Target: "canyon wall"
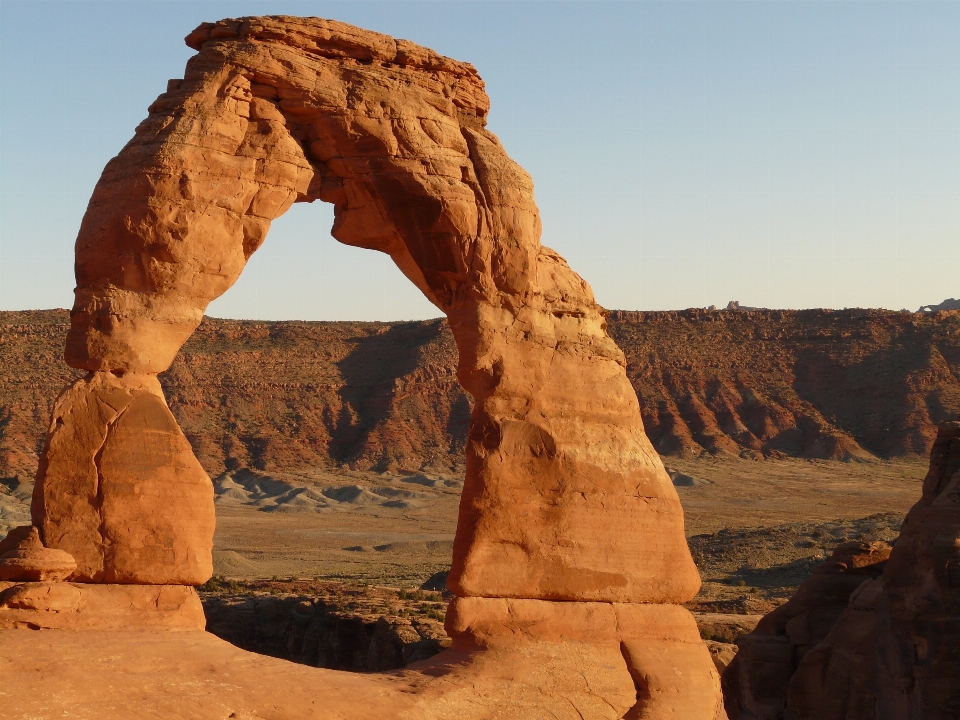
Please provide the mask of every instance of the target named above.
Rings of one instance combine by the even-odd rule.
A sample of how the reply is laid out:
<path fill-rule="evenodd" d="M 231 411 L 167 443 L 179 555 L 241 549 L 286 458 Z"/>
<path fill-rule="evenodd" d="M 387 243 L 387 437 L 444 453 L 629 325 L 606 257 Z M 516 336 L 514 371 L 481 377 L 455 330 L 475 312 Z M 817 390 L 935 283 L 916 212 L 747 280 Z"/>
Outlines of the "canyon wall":
<path fill-rule="evenodd" d="M 610 312 L 608 330 L 626 354 L 629 378 L 637 393 L 647 433 L 661 455 L 727 452 L 734 454 L 839 458 L 920 456 L 928 454 L 939 423 L 960 411 L 960 311 L 916 314 L 872 310 L 740 312 L 690 310 L 674 312 Z M 456 381 L 457 349 L 444 319 L 416 322 L 261 322 L 205 319 L 160 380 L 172 411 L 205 469 L 213 476 L 240 466 L 278 472 L 306 465 L 349 464 L 366 469 L 459 471 L 461 467 L 471 402 Z M 6 361 L 0 368 L 0 477 L 32 481 L 56 390 L 81 375 L 60 360 L 69 320 L 66 310 L 0 312 L 0 348 Z"/>

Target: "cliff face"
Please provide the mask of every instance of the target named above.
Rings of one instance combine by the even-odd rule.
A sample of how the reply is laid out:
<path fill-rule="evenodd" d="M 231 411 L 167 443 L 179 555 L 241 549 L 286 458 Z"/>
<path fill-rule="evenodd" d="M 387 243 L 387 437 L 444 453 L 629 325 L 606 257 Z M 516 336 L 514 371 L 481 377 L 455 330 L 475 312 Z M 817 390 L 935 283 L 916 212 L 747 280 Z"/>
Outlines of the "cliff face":
<path fill-rule="evenodd" d="M 939 423 L 960 412 L 960 311 L 914 314 L 869 310 L 831 311 L 684 311 L 672 312 L 611 312 L 608 329 L 627 356 L 629 377 L 638 394 L 647 432 L 660 454 L 719 452 L 845 459 L 928 454 Z M 357 468 L 460 470 L 471 402 L 456 382 L 456 346 L 444 320 L 402 323 L 237 321 L 205 319 L 168 372 L 159 377 L 171 408 L 206 470 L 215 476 L 228 469 L 246 466 L 267 470 L 292 469 L 306 465 L 351 464 Z M 69 318 L 66 310 L 0 312 L 0 476 L 32 480 L 53 397 L 80 374 L 60 360 Z"/>
<path fill-rule="evenodd" d="M 783 454 L 805 457 L 845 459 L 927 455 L 936 435 L 936 426 L 960 410 L 960 312 L 902 313 L 876 310 L 738 311 L 687 310 L 676 312 L 611 312 L 611 334 L 628 356 L 630 378 L 640 400 L 647 432 L 660 454 L 711 452 Z"/>

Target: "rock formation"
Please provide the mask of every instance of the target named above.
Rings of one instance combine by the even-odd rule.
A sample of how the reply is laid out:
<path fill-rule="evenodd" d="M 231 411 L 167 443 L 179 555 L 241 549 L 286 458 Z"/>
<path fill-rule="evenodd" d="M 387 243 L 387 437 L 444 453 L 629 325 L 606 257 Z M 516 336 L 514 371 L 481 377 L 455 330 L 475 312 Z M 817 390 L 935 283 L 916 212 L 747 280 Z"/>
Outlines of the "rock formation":
<path fill-rule="evenodd" d="M 737 642 L 739 649 L 736 658 L 723 675 L 727 714 L 732 718 L 775 720 L 784 717 L 790 680 L 805 655 L 825 638 L 847 606 L 851 594 L 867 580 L 879 577 L 890 554 L 890 546 L 881 541 L 866 543 L 854 541 L 841 544 L 827 561 L 819 565 L 788 602 L 762 618 L 751 633 L 741 636 Z"/>
<path fill-rule="evenodd" d="M 947 310 L 956 310 L 960 309 L 960 299 L 948 298 L 941 302 L 942 303 L 923 306 L 919 308 L 917 312 L 933 312 Z"/>
<path fill-rule="evenodd" d="M 171 81 L 127 146 L 106 167 L 89 204 L 76 244 L 77 289 L 65 351 L 68 364 L 89 372 L 58 400 L 41 460 L 32 511 L 45 543 L 77 558 L 77 578 L 90 582 L 189 585 L 209 576 L 213 512 L 210 484 L 167 408 L 155 375 L 167 369 L 212 300 L 228 289 L 265 237 L 271 221 L 297 201 L 321 200 L 335 204 L 334 236 L 342 242 L 384 252 L 448 318 L 459 352 L 458 379 L 475 400 L 466 447 L 466 476 L 448 585 L 458 596 L 447 619 L 455 648 L 430 660 L 424 676 L 441 674 L 419 698 L 417 717 L 527 717 L 546 713 L 615 718 L 720 718 L 719 677 L 689 613 L 676 605 L 694 596 L 700 581 L 685 541 L 679 498 L 646 436 L 623 354 L 606 333 L 605 316 L 585 282 L 539 240 L 540 224 L 530 179 L 484 127 L 489 102 L 474 68 L 406 42 L 326 20 L 266 17 L 205 23 L 186 38 L 199 53 L 189 61 L 184 79 Z"/>
<path fill-rule="evenodd" d="M 960 413 L 960 311 L 921 315 L 878 310 L 710 311 L 693 309 L 674 312 L 612 312 L 609 321 L 611 335 L 629 356 L 628 374 L 641 402 L 646 431 L 660 455 L 725 453 L 772 457 L 780 455 L 845 460 L 929 455 L 938 424 Z"/>
<path fill-rule="evenodd" d="M 727 697 L 727 708 L 739 706 L 739 715 L 730 712 L 732 718 L 802 720 L 914 720 L 946 720 L 960 713 L 960 474 L 960 420 L 941 424 L 920 500 L 911 510 L 891 552 L 880 545 L 843 544 L 821 570 L 803 585 L 792 600 L 763 619 L 755 632 L 740 641 L 741 651 L 723 677 L 737 671 L 739 683 L 735 698 Z"/>
<path fill-rule="evenodd" d="M 77 560 L 76 581 L 166 584 L 200 584 L 212 575 L 213 488 L 166 405 L 159 384 L 153 375 L 92 373 L 67 389 L 56 403 L 33 497 L 32 518 L 41 529 L 47 546 L 66 550 Z"/>

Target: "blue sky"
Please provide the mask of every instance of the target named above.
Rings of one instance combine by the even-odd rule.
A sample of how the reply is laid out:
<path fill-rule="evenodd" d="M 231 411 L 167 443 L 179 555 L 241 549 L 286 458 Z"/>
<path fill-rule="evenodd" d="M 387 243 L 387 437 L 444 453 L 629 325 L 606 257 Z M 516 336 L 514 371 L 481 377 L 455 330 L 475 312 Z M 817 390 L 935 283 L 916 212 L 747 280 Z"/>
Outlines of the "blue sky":
<path fill-rule="evenodd" d="M 960 5 L 954 2 L 170 2 L 56 2 L 0 0 L 0 309 L 67 307 L 72 303 L 72 246 L 88 198 L 104 165 L 125 143 L 169 78 L 178 78 L 191 53 L 181 39 L 201 21 L 258 14 L 319 15 L 406 38 L 477 65 L 493 102 L 489 127 L 533 177 L 544 226 L 543 243 L 557 249 L 590 283 L 607 308 L 666 309 L 725 304 L 732 299 L 757 307 L 916 307 L 960 295 Z M 415 319 L 438 314 L 382 255 L 337 244 L 329 235 L 330 206 L 298 205 L 280 219 L 233 289 L 208 309 L 216 316 L 273 319 Z"/>

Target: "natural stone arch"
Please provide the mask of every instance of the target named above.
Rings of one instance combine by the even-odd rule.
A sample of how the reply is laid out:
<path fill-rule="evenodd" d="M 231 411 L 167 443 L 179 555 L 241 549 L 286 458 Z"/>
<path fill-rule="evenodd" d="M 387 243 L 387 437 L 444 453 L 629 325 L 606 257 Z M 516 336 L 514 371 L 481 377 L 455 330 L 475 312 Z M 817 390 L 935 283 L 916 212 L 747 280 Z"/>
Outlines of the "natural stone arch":
<path fill-rule="evenodd" d="M 327 20 L 273 17 L 205 23 L 186 38 L 199 53 L 188 62 L 185 78 L 171 82 L 122 152 L 107 165 L 90 201 L 76 244 L 77 287 L 66 351 L 67 363 L 91 373 L 62 394 L 55 409 L 34 496 L 33 515 L 47 545 L 75 555 L 79 581 L 196 585 L 209 577 L 214 512 L 210 484 L 167 409 L 155 375 L 165 370 L 198 324 L 208 303 L 228 289 L 267 234 L 270 222 L 297 201 L 323 200 L 335 204 L 334 235 L 340 242 L 387 252 L 409 279 L 447 315 L 459 349 L 458 379 L 475 400 L 466 450 L 467 470 L 448 585 L 457 594 L 447 621 L 452 632 L 478 641 L 533 628 L 608 644 L 624 657 L 651 714 L 662 679 L 684 718 L 712 718 L 718 706 L 717 679 L 688 613 L 674 605 L 693 598 L 700 581 L 686 545 L 679 498 L 646 436 L 621 352 L 605 332 L 604 314 L 588 286 L 556 253 L 540 244 L 540 226 L 531 180 L 484 127 L 489 102 L 475 68 L 410 43 Z M 679 663 L 689 670 L 678 694 L 672 668 Z M 580 601 L 560 606 L 543 600 Z"/>

